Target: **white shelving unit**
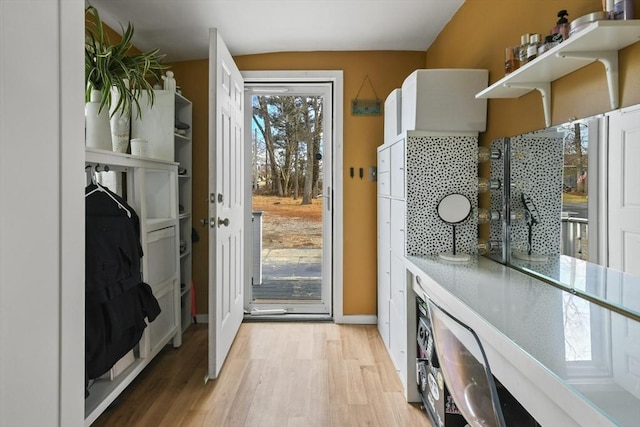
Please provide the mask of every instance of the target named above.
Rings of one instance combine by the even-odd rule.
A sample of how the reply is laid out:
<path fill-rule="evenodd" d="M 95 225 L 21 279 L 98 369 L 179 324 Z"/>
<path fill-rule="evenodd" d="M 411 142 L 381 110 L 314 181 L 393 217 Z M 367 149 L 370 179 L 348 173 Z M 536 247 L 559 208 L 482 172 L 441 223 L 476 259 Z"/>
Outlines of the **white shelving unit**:
<path fill-rule="evenodd" d="M 476 94 L 476 98 L 517 98 L 533 90 L 537 90 L 541 93 L 546 126 L 551 126 L 551 82 L 596 61 L 603 63 L 607 79 L 610 98 L 611 108 L 615 109 L 619 107 L 618 72 L 618 51 L 640 40 L 640 20 L 601 20 L 593 23 L 576 33 L 562 43 L 493 84 L 486 89 Z"/>
<path fill-rule="evenodd" d="M 106 165 L 111 170 L 123 176 L 117 180 L 127 183 L 121 190 L 129 205 L 134 208 L 140 219 L 141 243 L 143 249 L 142 266 L 143 280 L 149 284 L 162 310 L 158 317 L 147 326 L 138 345 L 134 349 L 135 361 L 112 380 L 98 379 L 89 388 L 89 395 L 85 400 L 85 426 L 91 425 L 101 414 L 170 341 L 176 348 L 182 344 L 182 334 L 180 308 L 180 268 L 178 234 L 177 229 L 179 224 L 177 204 L 178 192 L 177 163 L 170 161 L 156 160 L 95 149 L 86 149 L 85 164 L 93 166 L 98 165 L 103 171 Z"/>
<path fill-rule="evenodd" d="M 175 120 L 189 127 L 179 133 L 177 128 L 174 133 L 175 155 L 174 159 L 179 164 L 179 172 L 184 169 L 185 173 L 178 173 L 178 191 L 179 215 L 179 226 L 181 246 L 180 261 L 181 305 L 182 326 L 184 331 L 192 322 L 191 308 L 192 294 L 191 284 L 192 280 L 192 186 L 193 177 L 192 146 L 192 103 L 181 95 L 176 92 L 175 97 Z"/>
<path fill-rule="evenodd" d="M 192 253 L 192 150 L 192 102 L 174 91 L 162 90 L 155 90 L 155 101 L 152 108 L 144 97 L 140 101 L 143 119 L 138 119 L 134 109 L 132 124 L 132 138 L 148 139 L 150 156 L 157 159 L 178 162 L 178 196 L 175 205 L 177 209 L 179 222 L 178 226 L 180 265 L 180 309 L 183 331 L 192 323 L 191 309 Z M 186 124 L 189 128 L 180 130 L 177 127 L 178 123 Z M 181 174 L 183 167 L 186 172 Z"/>

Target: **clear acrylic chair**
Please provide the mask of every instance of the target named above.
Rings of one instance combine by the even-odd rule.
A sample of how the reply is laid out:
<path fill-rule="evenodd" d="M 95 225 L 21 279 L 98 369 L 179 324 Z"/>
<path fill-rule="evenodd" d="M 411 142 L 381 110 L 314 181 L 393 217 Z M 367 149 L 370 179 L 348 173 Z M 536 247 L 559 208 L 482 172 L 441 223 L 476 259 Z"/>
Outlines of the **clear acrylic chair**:
<path fill-rule="evenodd" d="M 456 405 L 471 427 L 489 426 L 502 427 L 506 426 L 493 376 L 480 340 L 472 329 L 441 308 L 432 301 L 428 299 L 428 308 L 433 330 L 436 351 L 444 379 Z"/>

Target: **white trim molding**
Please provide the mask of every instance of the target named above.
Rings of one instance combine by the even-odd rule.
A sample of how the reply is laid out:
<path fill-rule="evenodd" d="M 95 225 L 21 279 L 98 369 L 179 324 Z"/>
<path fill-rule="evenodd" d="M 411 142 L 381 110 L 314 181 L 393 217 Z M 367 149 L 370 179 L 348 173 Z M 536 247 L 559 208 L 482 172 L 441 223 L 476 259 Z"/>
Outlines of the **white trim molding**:
<path fill-rule="evenodd" d="M 344 218 L 343 197 L 344 193 L 343 186 L 343 119 L 344 115 L 343 98 L 344 87 L 342 70 L 280 70 L 276 71 L 241 71 L 244 78 L 252 83 L 261 82 L 272 82 L 282 79 L 291 84 L 297 80 L 301 82 L 332 82 L 334 87 L 333 100 L 333 169 L 333 225 L 332 248 L 333 258 L 332 285 L 333 317 L 337 323 L 342 323 L 343 313 L 343 227 Z"/>

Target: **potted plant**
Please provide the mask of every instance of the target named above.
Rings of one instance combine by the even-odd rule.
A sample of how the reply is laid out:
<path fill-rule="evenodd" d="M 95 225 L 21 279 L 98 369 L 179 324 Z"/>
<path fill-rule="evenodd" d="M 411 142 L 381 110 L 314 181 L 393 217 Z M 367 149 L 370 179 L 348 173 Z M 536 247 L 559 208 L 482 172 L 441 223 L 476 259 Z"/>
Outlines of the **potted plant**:
<path fill-rule="evenodd" d="M 138 100 L 143 93 L 147 94 L 151 106 L 155 98 L 153 83 L 160 80 L 163 70 L 169 68 L 160 62 L 164 55 L 160 55 L 158 49 L 146 52 L 136 53 L 132 52 L 134 28 L 130 22 L 125 29 L 121 24 L 122 38 L 118 43 L 112 43 L 104 27 L 96 7 L 88 6 L 85 10 L 86 21 L 85 32 L 85 101 L 99 103 L 93 106 L 99 116 L 107 107 L 112 124 L 112 138 L 119 138 L 120 142 L 112 141 L 114 149 L 119 145 L 128 144 L 128 129 L 132 105 L 136 103 L 138 119 L 142 116 Z M 119 125 L 122 129 L 114 133 L 114 124 Z M 122 132 L 126 127 L 126 141 Z"/>

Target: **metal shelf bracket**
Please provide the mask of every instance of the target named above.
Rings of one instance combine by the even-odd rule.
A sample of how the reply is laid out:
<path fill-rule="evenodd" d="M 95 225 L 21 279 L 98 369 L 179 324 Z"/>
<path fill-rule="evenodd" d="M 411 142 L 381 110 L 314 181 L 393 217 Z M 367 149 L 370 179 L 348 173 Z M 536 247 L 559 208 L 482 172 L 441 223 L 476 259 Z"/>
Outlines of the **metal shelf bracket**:
<path fill-rule="evenodd" d="M 609 93 L 610 104 L 612 109 L 618 108 L 619 101 L 618 96 L 619 91 L 618 84 L 618 77 L 619 73 L 618 62 L 618 51 L 605 51 L 571 52 L 560 52 L 555 55 L 560 58 L 577 59 L 579 60 L 598 61 L 602 63 L 605 69 Z"/>
<path fill-rule="evenodd" d="M 543 110 L 544 114 L 545 124 L 548 128 L 551 124 L 551 84 L 548 82 L 538 82 L 522 83 L 504 83 L 504 87 L 510 88 L 527 89 L 535 89 L 539 91 L 542 97 Z"/>

